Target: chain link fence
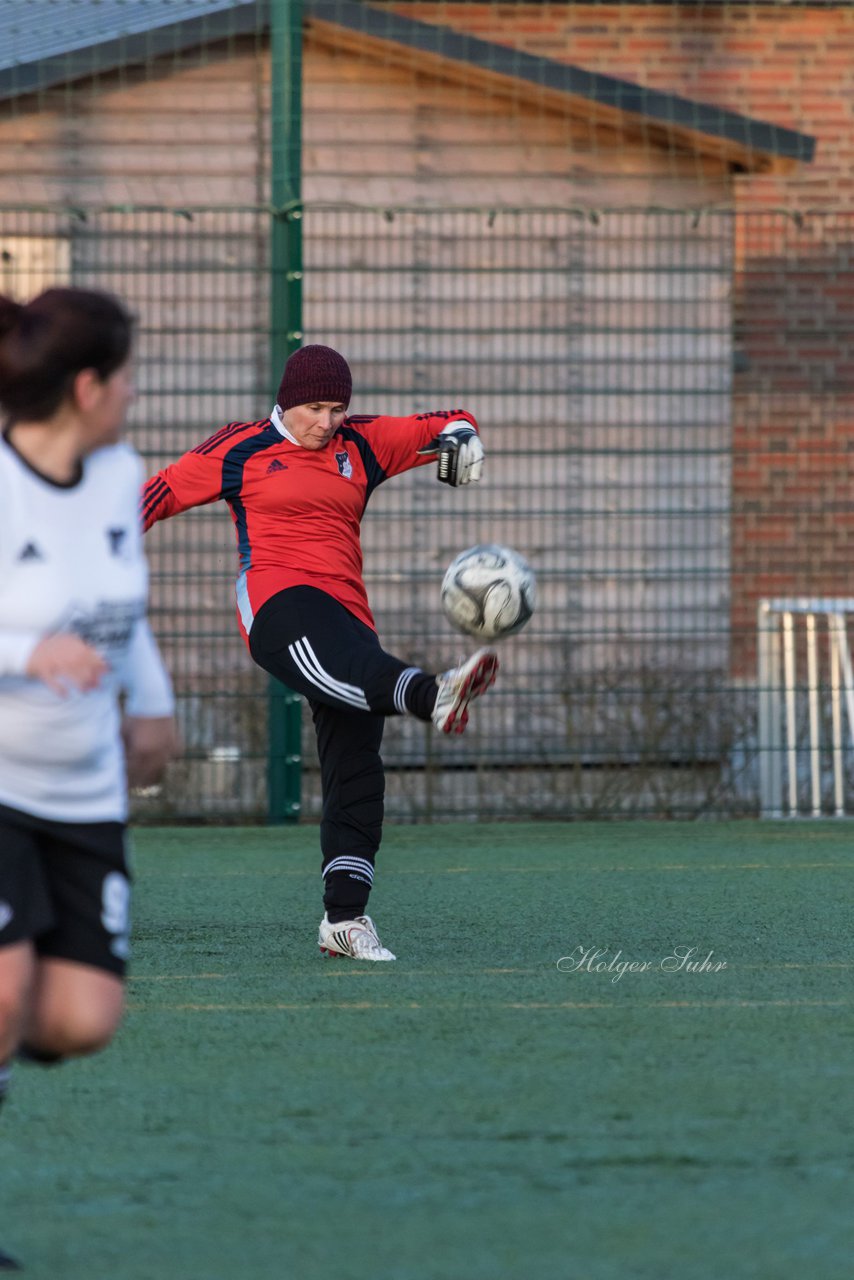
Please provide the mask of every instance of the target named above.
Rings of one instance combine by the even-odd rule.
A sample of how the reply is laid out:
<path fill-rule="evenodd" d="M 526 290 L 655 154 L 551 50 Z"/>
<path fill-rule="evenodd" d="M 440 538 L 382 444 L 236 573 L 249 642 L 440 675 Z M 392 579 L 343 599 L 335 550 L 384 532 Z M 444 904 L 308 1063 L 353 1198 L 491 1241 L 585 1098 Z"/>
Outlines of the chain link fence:
<path fill-rule="evenodd" d="M 539 575 L 539 608 L 527 631 L 503 645 L 501 677 L 464 738 L 451 744 L 413 720 L 392 718 L 386 727 L 387 812 L 399 821 L 591 816 L 734 816 L 758 811 L 755 608 L 761 594 L 848 594 L 854 306 L 854 217 L 704 210 L 434 209 L 305 205 L 303 216 L 302 335 L 341 349 L 354 369 L 353 413 L 468 407 L 482 424 L 489 468 L 475 492 L 446 490 L 427 469 L 392 480 L 373 497 L 362 528 L 367 584 L 384 645 L 408 661 L 441 670 L 467 649 L 439 612 L 439 582 L 450 558 L 472 543 L 499 540 L 523 551 Z M 152 472 L 229 421 L 267 415 L 284 353 L 271 353 L 270 310 L 271 246 L 273 211 L 247 208 L 0 210 L 0 283 L 25 297 L 57 279 L 116 291 L 139 315 L 137 398 L 128 432 Z M 161 791 L 135 800 L 136 820 L 251 821 L 268 816 L 270 689 L 237 636 L 233 595 L 236 558 L 227 508 L 220 505 L 182 515 L 149 534 L 153 621 L 176 686 L 185 750 Z M 319 787 L 310 722 L 303 718 L 302 817 L 319 816 Z"/>

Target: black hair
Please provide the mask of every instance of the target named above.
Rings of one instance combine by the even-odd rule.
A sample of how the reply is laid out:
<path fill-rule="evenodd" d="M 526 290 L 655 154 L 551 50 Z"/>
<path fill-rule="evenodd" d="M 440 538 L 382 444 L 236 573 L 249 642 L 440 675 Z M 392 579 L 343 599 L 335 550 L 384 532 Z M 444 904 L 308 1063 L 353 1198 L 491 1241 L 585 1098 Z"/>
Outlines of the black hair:
<path fill-rule="evenodd" d="M 71 287 L 55 287 L 45 291 L 25 305 L 0 294 L 0 404 L 13 420 L 43 421 L 54 414 L 70 391 L 75 377 L 83 370 L 92 368 L 103 382 L 127 361 L 132 345 L 133 319 L 120 301 L 108 293 Z"/>

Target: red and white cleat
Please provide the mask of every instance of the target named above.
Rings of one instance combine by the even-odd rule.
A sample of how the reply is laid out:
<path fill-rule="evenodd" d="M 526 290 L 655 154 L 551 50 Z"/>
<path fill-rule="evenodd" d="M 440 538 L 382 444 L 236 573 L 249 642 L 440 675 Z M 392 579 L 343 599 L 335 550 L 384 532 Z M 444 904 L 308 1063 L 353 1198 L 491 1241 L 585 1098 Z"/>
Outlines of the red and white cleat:
<path fill-rule="evenodd" d="M 438 693 L 431 720 L 440 732 L 462 734 L 468 721 L 468 707 L 470 702 L 481 695 L 494 683 L 499 665 L 497 654 L 492 649 L 480 649 L 459 667 L 452 669 L 437 677 Z"/>

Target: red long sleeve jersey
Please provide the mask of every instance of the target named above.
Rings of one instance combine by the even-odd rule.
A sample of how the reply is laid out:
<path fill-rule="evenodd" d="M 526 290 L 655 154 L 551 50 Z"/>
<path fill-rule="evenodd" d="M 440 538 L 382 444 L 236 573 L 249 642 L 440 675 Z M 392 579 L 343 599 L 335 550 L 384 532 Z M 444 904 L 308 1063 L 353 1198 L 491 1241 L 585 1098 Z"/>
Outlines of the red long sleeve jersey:
<path fill-rule="evenodd" d="M 417 455 L 450 421 L 461 419 L 478 428 L 473 416 L 462 409 L 402 417 L 348 416 L 328 444 L 319 450 L 309 450 L 284 437 L 272 419 L 231 423 L 149 479 L 142 490 L 143 528 L 188 509 L 223 499 L 229 504 L 237 538 L 240 572 L 237 582 L 238 613 L 245 638 L 261 605 L 279 591 L 301 584 L 323 589 L 368 626 L 375 628 L 363 580 L 360 525 L 370 493 L 387 478 L 435 460 L 435 455 Z"/>

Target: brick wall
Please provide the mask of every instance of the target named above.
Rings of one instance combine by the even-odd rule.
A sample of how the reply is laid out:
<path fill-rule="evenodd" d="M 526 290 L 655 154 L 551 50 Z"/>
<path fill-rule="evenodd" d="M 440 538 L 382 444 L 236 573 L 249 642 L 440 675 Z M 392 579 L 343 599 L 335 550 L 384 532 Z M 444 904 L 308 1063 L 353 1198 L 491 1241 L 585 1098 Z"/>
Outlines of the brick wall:
<path fill-rule="evenodd" d="M 756 600 L 763 596 L 853 595 L 851 537 L 853 527 L 852 472 L 854 449 L 854 217 L 851 213 L 806 213 L 801 221 L 786 215 L 763 215 L 753 210 L 740 220 L 742 268 L 739 272 L 735 336 L 748 368 L 735 379 L 733 477 L 733 626 L 736 637 L 753 635 Z M 738 643 L 734 655 L 741 670 L 753 661 L 752 643 Z"/>
<path fill-rule="evenodd" d="M 740 370 L 734 379 L 732 505 L 732 664 L 736 675 L 753 671 L 756 600 L 764 595 L 853 595 L 851 533 L 854 526 L 854 218 L 850 212 L 854 187 L 854 6 L 573 4 L 481 5 L 447 3 L 397 6 L 400 12 L 541 55 L 720 106 L 816 136 L 817 159 L 788 175 L 740 175 L 734 184 L 739 240 L 734 323 Z"/>

